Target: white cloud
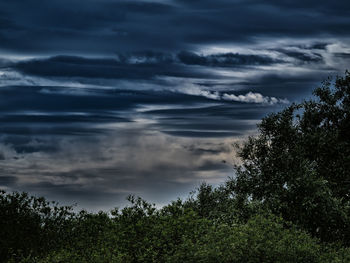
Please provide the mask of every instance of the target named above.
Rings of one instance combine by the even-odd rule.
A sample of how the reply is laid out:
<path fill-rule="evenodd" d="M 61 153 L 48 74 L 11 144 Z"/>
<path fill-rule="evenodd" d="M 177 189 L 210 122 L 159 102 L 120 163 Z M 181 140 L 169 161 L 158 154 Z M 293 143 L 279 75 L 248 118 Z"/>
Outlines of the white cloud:
<path fill-rule="evenodd" d="M 246 103 L 267 104 L 272 105 L 280 103 L 284 104 L 288 104 L 290 102 L 286 99 L 282 99 L 274 97 L 264 96 L 259 93 L 249 92 L 244 95 L 238 95 L 227 93 L 219 93 L 218 91 L 214 91 L 204 90 L 197 86 L 193 85 L 187 85 L 186 87 L 179 90 L 176 90 L 186 94 L 198 96 L 202 96 L 209 99 L 221 101 L 233 101 Z"/>
<path fill-rule="evenodd" d="M 221 98 L 224 100 L 229 101 L 233 101 L 249 103 L 268 104 L 273 105 L 279 103 L 281 103 L 286 104 L 290 102 L 286 99 L 281 99 L 274 97 L 263 96 L 262 94 L 258 93 L 248 92 L 247 94 L 243 95 L 239 95 L 224 93 Z"/>
<path fill-rule="evenodd" d="M 221 96 L 220 95 L 217 91 L 213 91 L 203 90 L 197 86 L 192 85 L 185 88 L 186 89 L 181 89 L 180 92 L 190 95 L 198 96 L 202 96 L 207 98 L 210 99 L 217 100 L 221 100 Z"/>

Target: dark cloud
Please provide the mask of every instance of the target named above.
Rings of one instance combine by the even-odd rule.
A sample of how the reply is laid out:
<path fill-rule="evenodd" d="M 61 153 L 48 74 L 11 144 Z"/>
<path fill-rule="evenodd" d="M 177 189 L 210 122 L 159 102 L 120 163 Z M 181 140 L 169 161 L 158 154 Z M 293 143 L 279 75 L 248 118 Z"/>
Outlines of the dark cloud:
<path fill-rule="evenodd" d="M 247 130 L 253 130 L 256 124 L 253 122 L 246 122 L 250 119 L 242 120 L 236 120 L 217 115 L 208 116 L 213 113 L 209 111 L 205 112 L 209 115 L 205 117 L 201 116 L 202 115 L 196 116 L 181 117 L 163 118 L 159 119 L 159 123 L 157 125 L 157 129 L 165 133 L 178 136 L 193 137 L 233 137 L 237 136 L 244 135 Z"/>
<path fill-rule="evenodd" d="M 73 122 L 78 123 L 85 123 L 98 122 L 102 123 L 107 122 L 126 122 L 131 121 L 125 118 L 116 116 L 108 116 L 108 113 L 103 115 L 95 115 L 93 114 L 77 116 L 77 115 L 38 115 L 10 115 L 0 116 L 0 122 L 4 124 L 17 123 L 38 123 L 36 124 L 45 123 L 69 123 Z"/>
<path fill-rule="evenodd" d="M 0 176 L 0 187 L 7 186 L 12 186 L 17 182 L 17 178 L 14 176 Z M 2 161 L 1 159 L 0 161 Z"/>
<path fill-rule="evenodd" d="M 154 16 L 155 15 L 169 15 L 175 11 L 175 6 L 170 5 L 168 4 L 157 2 L 140 2 L 121 1 L 121 2 L 117 3 L 119 2 L 112 3 L 113 6 L 119 9 L 127 10 L 127 12 L 132 12 Z"/>
<path fill-rule="evenodd" d="M 6 68 L 12 65 L 12 62 L 10 60 L 6 59 L 0 58 L 0 69 L 2 68 Z"/>
<path fill-rule="evenodd" d="M 137 52 L 133 53 L 119 54 L 113 59 L 102 58 L 96 59 L 72 56 L 58 56 L 45 59 L 37 59 L 24 61 L 12 64 L 11 67 L 23 73 L 28 74 L 45 77 L 82 77 L 86 78 L 127 79 L 139 80 L 146 79 L 151 79 L 157 76 L 166 76 L 188 78 L 215 78 L 214 73 L 202 72 L 196 68 L 190 67 L 187 65 L 199 65 L 209 67 L 239 67 L 249 65 L 269 65 L 283 62 L 264 55 L 247 55 L 230 53 L 216 54 L 205 56 L 196 54 L 192 52 L 184 51 L 177 54 L 171 54 L 149 51 L 147 52 Z M 295 57 L 306 60 L 307 59 L 316 61 L 316 58 L 321 59 L 318 54 L 308 55 L 304 54 L 302 58 L 302 53 L 283 51 L 286 55 Z"/>
<path fill-rule="evenodd" d="M 128 109 L 133 100 L 132 95 L 128 98 L 128 96 L 124 96 L 125 99 L 116 103 L 116 97 L 110 96 L 106 96 L 96 99 L 96 94 L 93 93 L 86 96 L 78 96 L 69 92 L 67 88 L 63 87 L 31 86 L 17 86 L 4 88 L 0 92 L 0 98 L 2 98 L 4 102 L 0 107 L 0 112 L 17 111 L 28 111 L 51 112 L 55 111 L 62 112 L 76 112 L 93 111 L 94 109 L 103 110 Z M 118 94 L 122 97 L 122 91 Z"/>
<path fill-rule="evenodd" d="M 56 152 L 60 150 L 58 146 L 52 143 L 46 142 L 38 144 L 33 143 L 23 144 L 18 144 L 17 142 L 15 143 L 14 143 L 13 147 L 16 152 L 16 153 L 21 154 L 35 153 L 42 152 L 40 153 Z M 16 135 L 12 133 L 11 135 L 13 136 Z M 38 134 L 35 134 L 35 136 L 38 136 Z"/>
<path fill-rule="evenodd" d="M 316 43 L 312 44 L 306 48 L 312 49 L 325 50 L 326 48 L 329 44 L 330 43 Z"/>
<path fill-rule="evenodd" d="M 287 93 L 289 98 L 293 100 L 298 100 L 307 96 L 310 96 L 312 90 L 316 88 L 319 84 L 321 80 L 325 80 L 329 76 L 333 74 L 333 69 L 329 69 L 310 73 L 309 74 L 291 75 L 286 70 L 285 74 L 279 74 L 273 73 L 264 75 L 253 80 L 247 81 L 239 84 L 244 88 L 248 88 L 248 87 L 256 92 L 262 92 L 269 96 L 282 96 Z"/>
<path fill-rule="evenodd" d="M 214 138 L 229 137 L 233 137 L 238 136 L 243 134 L 232 131 L 228 132 L 216 131 L 205 131 L 185 130 L 162 130 L 163 133 L 168 134 L 174 136 L 186 137 L 203 138 Z"/>
<path fill-rule="evenodd" d="M 350 53 L 335 53 L 334 56 L 346 59 L 349 59 L 350 57 Z"/>
<path fill-rule="evenodd" d="M 253 41 L 257 36 L 304 37 L 316 37 L 322 35 L 341 36 L 349 31 L 349 18 L 346 10 L 350 9 L 348 1 L 325 1 L 321 3 L 313 1 L 258 1 L 236 1 L 222 0 L 213 2 L 207 1 L 179 1 L 163 3 L 158 2 L 89 0 L 82 5 L 80 1 L 54 0 L 50 2 L 39 0 L 29 1 L 4 1 L 0 3 L 2 25 L 0 29 L 0 37 L 3 49 L 21 52 L 48 53 L 79 53 L 110 54 L 121 51 L 138 51 L 146 49 L 165 50 L 185 50 L 193 44 L 213 43 L 235 41 Z"/>
<path fill-rule="evenodd" d="M 2 126 L 0 129 L 1 134 L 20 135 L 34 135 L 38 136 L 51 135 L 55 135 L 67 136 L 71 135 L 80 136 L 96 135 L 108 131 L 107 129 L 94 128 L 88 126 L 72 127 L 72 125 L 62 126 L 48 126 L 47 124 L 43 126 L 32 124 L 29 126 L 24 126 L 24 124 L 20 124 L 15 126 Z"/>
<path fill-rule="evenodd" d="M 0 118 L 5 122 L 15 122 L 15 118 L 24 118 L 29 121 L 40 121 L 40 119 L 46 122 L 57 120 L 57 122 L 66 122 L 70 121 L 87 122 L 96 120 L 101 121 L 128 121 L 128 119 L 115 113 L 117 111 L 124 111 L 133 109 L 140 104 L 156 104 L 165 105 L 182 103 L 189 105 L 196 103 L 208 102 L 208 99 L 202 97 L 169 91 L 143 90 L 131 90 L 115 89 L 111 90 L 95 89 L 88 89 L 81 93 L 81 88 L 75 88 L 51 86 L 13 86 L 9 87 L 3 87 L 0 91 L 0 98 L 3 102 L 0 106 L 0 111 L 3 115 Z M 22 116 L 16 112 L 24 113 L 29 112 L 29 114 Z M 33 111 L 38 115 L 30 116 Z M 7 114 L 13 112 L 12 116 Z"/>
<path fill-rule="evenodd" d="M 187 146 L 184 146 L 185 149 L 195 154 L 196 155 L 204 155 L 211 154 L 209 155 L 224 153 L 222 152 L 227 152 L 227 147 L 208 148 L 200 147 L 199 147 L 195 145 L 191 145 Z M 212 145 L 209 147 L 213 147 Z"/>
<path fill-rule="evenodd" d="M 281 61 L 273 59 L 267 56 L 249 55 L 236 54 L 232 53 L 220 54 L 210 55 L 208 56 L 198 55 L 192 52 L 183 51 L 178 54 L 178 57 L 181 62 L 188 65 L 198 65 L 214 67 L 229 67 L 247 65 L 269 65 L 275 63 L 281 62 Z"/>
<path fill-rule="evenodd" d="M 288 56 L 296 59 L 306 63 L 314 62 L 318 63 L 323 61 L 323 58 L 321 54 L 315 53 L 306 53 L 298 51 L 288 50 L 280 50 L 278 51 Z"/>
<path fill-rule="evenodd" d="M 315 0 L 302 1 L 300 0 L 296 1 L 288 0 L 268 0 L 268 4 L 272 6 L 278 6 L 282 8 L 293 9 L 299 10 L 312 11 L 323 14 L 335 14 L 339 15 L 340 14 L 344 14 L 349 7 L 349 3 L 345 0 L 341 0 L 336 2 L 334 1 L 324 1 L 320 2 Z M 253 2 L 259 2 L 262 4 L 267 4 L 266 1 L 265 1 L 258 0 Z"/>
<path fill-rule="evenodd" d="M 210 77 L 210 75 L 198 72 L 196 69 L 187 70 L 187 69 L 178 65 L 172 61 L 170 57 L 158 53 L 146 52 L 144 54 L 138 53 L 134 56 L 120 55 L 114 59 L 89 59 L 80 57 L 66 56 L 59 56 L 46 59 L 24 61 L 13 65 L 12 67 L 21 72 L 28 74 L 46 77 L 74 77 L 120 79 L 151 79 L 157 76 L 190 77 L 205 78 Z"/>
<path fill-rule="evenodd" d="M 217 162 L 209 161 L 205 161 L 199 168 L 198 166 L 198 170 L 203 171 L 210 171 L 227 170 L 232 169 L 232 167 L 231 167 L 224 162 L 216 161 Z"/>
<path fill-rule="evenodd" d="M 189 108 L 178 108 L 162 109 L 145 111 L 144 114 L 149 114 L 155 116 L 178 118 L 185 116 L 188 118 L 193 118 L 195 122 L 195 120 L 200 118 L 205 119 L 203 120 L 212 118 L 215 123 L 215 118 L 219 119 L 221 118 L 225 118 L 233 120 L 248 120 L 252 119 L 254 120 L 261 119 L 265 115 L 267 111 L 273 110 L 276 106 L 270 106 L 259 107 L 245 104 L 241 103 L 230 103 L 228 104 L 219 104 L 200 107 Z M 230 122 L 225 125 L 232 125 Z"/>

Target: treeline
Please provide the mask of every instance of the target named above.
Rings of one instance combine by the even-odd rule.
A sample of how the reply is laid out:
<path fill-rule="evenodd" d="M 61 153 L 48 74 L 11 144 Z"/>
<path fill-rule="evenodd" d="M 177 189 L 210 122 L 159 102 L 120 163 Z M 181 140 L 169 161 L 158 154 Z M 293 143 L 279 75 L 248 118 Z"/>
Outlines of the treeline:
<path fill-rule="evenodd" d="M 237 262 L 350 262 L 350 75 L 347 71 L 344 77 L 338 77 L 333 84 L 328 80 L 319 88 L 315 90 L 313 99 L 289 106 L 282 111 L 265 117 L 259 125 L 259 133 L 240 146 L 238 151 L 242 161 L 234 176 L 217 188 L 203 183 L 189 199 L 175 201 L 160 209 L 140 198 L 129 196 L 130 205 L 120 210 L 116 209 L 106 213 L 73 212 L 72 207 L 62 207 L 55 203 L 49 203 L 45 199 L 29 196 L 25 193 L 0 193 L 0 262 L 36 262 L 41 263 L 78 262 Z"/>
<path fill-rule="evenodd" d="M 119 211 L 114 209 L 110 214 L 102 212 L 95 214 L 83 212 L 75 213 L 65 207 L 49 206 L 41 200 L 22 194 L 3 195 L 1 205 L 1 262 L 74 263 L 87 262 L 91 263 L 130 262 L 273 262 L 350 262 L 350 249 L 340 242 L 332 243 L 322 242 L 305 231 L 264 209 L 258 203 L 251 203 L 245 206 L 244 210 L 237 210 L 237 203 L 228 196 L 224 187 L 214 189 L 207 185 L 202 185 L 196 198 L 183 202 L 178 200 L 158 210 L 142 199 L 130 197 L 131 205 Z"/>

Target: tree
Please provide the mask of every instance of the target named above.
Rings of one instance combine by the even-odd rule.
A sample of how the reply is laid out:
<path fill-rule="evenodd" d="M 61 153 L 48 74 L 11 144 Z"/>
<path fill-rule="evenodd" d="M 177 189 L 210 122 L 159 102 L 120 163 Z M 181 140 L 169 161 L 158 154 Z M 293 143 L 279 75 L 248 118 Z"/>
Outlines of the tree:
<path fill-rule="evenodd" d="M 20 258 L 44 254 L 51 249 L 58 247 L 69 240 L 71 218 L 73 217 L 72 207 L 66 206 L 59 206 L 54 202 L 48 202 L 43 198 L 30 196 L 26 193 L 18 193 L 16 192 L 7 194 L 5 191 L 0 191 L 0 262 L 5 262 L 10 258 L 18 262 Z"/>
<path fill-rule="evenodd" d="M 349 219 L 350 205 L 350 73 L 346 72 L 344 77 L 337 77 L 334 83 L 329 79 L 313 92 L 316 98 L 297 104 L 293 104 L 280 112 L 271 114 L 264 118 L 258 126 L 259 132 L 256 137 L 250 137 L 239 150 L 239 155 L 244 162 L 240 167 L 236 167 L 236 177 L 229 183 L 237 198 L 243 203 L 249 201 L 258 201 L 277 214 L 281 214 L 285 220 L 289 220 L 325 241 L 339 240 L 350 244 L 350 223 Z"/>

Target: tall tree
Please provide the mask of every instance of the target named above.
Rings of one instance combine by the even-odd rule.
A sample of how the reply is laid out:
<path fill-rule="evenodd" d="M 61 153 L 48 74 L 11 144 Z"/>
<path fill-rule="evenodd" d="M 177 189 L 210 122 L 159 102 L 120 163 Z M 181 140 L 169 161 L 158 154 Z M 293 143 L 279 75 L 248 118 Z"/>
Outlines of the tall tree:
<path fill-rule="evenodd" d="M 252 137 L 239 149 L 239 155 L 243 161 L 243 166 L 237 167 L 236 176 L 231 183 L 238 199 L 242 201 L 252 200 L 261 202 L 274 212 L 295 223 L 326 241 L 335 240 L 341 240 L 349 244 L 350 240 L 349 208 L 350 200 L 350 73 L 346 72 L 344 77 L 337 77 L 333 83 L 330 79 L 324 82 L 321 87 L 314 90 L 315 98 L 298 104 L 293 104 L 280 112 L 271 114 L 264 118 L 259 126 L 259 132 L 256 137 Z"/>

